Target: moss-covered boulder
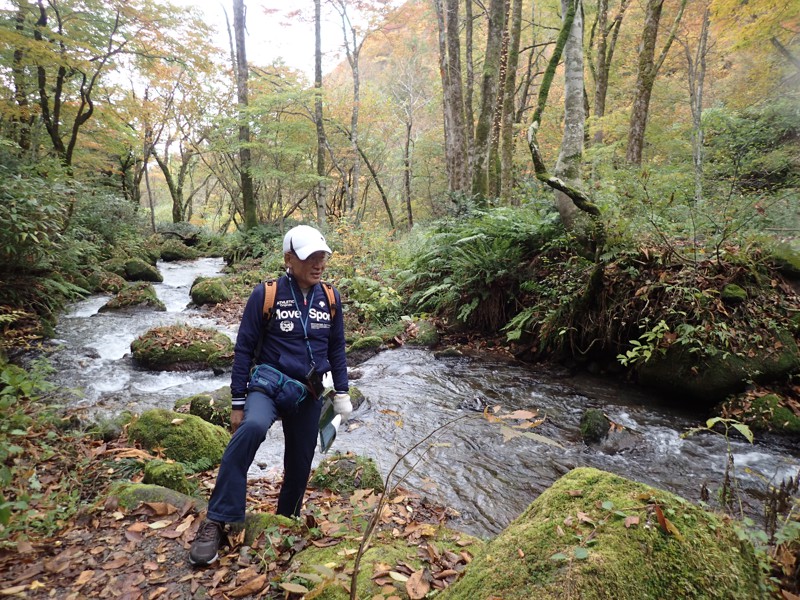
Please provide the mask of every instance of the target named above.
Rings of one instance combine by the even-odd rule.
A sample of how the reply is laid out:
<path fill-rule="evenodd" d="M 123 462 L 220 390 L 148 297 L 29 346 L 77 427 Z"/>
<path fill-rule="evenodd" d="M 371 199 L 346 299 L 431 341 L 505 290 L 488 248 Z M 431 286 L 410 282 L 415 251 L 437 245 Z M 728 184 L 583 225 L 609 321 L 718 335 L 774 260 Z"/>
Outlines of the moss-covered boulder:
<path fill-rule="evenodd" d="M 772 249 L 771 260 L 781 273 L 794 279 L 800 279 L 800 253 L 789 244 L 781 244 Z"/>
<path fill-rule="evenodd" d="M 406 329 L 406 343 L 417 346 L 431 347 L 437 345 L 440 340 L 440 335 L 435 325 L 429 320 L 422 319 L 413 321 L 411 326 Z"/>
<path fill-rule="evenodd" d="M 726 284 L 720 294 L 721 299 L 728 304 L 739 304 L 747 300 L 748 296 L 746 290 L 740 286 L 735 284 Z"/>
<path fill-rule="evenodd" d="M 579 429 L 583 440 L 587 443 L 597 443 L 603 440 L 608 435 L 610 424 L 608 419 L 602 411 L 598 409 L 587 409 L 583 414 L 580 420 Z"/>
<path fill-rule="evenodd" d="M 670 346 L 665 354 L 654 354 L 650 360 L 638 368 L 638 379 L 641 384 L 680 398 L 690 400 L 704 408 L 709 408 L 721 402 L 729 395 L 740 392 L 749 381 L 767 382 L 785 378 L 789 374 L 800 370 L 800 351 L 791 333 L 784 330 L 758 347 L 754 347 L 743 356 L 718 352 L 714 356 L 690 351 L 687 347 L 674 344 Z"/>
<path fill-rule="evenodd" d="M 762 392 L 744 393 L 725 401 L 720 408 L 721 414 L 725 417 L 732 417 L 746 424 L 754 430 L 767 431 L 782 434 L 796 435 L 800 434 L 800 416 L 792 409 L 789 401 L 777 393 L 766 393 Z"/>
<path fill-rule="evenodd" d="M 730 523 L 672 494 L 595 469 L 579 467 L 556 481 L 495 539 L 486 545 L 467 568 L 463 577 L 437 597 L 443 600 L 471 600 L 495 597 L 510 600 L 579 598 L 583 600 L 633 600 L 679 598 L 741 600 L 767 597 L 762 575 L 752 547 L 737 536 Z"/>
<path fill-rule="evenodd" d="M 99 309 L 100 312 L 135 307 L 146 308 L 158 311 L 166 311 L 166 307 L 163 302 L 159 299 L 152 284 L 145 282 L 137 282 L 130 284 L 126 284 L 118 293 Z"/>
<path fill-rule="evenodd" d="M 158 451 L 165 457 L 181 463 L 191 471 L 207 470 L 216 466 L 220 463 L 225 448 L 231 436 L 225 429 L 207 422 L 198 417 L 162 409 L 154 409 L 142 413 L 128 428 L 129 438 L 138 443 L 145 449 L 151 452 Z"/>
<path fill-rule="evenodd" d="M 189 413 L 199 417 L 209 422 L 227 429 L 230 429 L 231 397 L 230 386 L 226 386 L 214 391 L 195 395 L 190 397 L 179 400 L 176 404 L 176 409 L 181 405 L 188 405 Z"/>
<path fill-rule="evenodd" d="M 163 277 L 156 267 L 146 262 L 140 258 L 116 258 L 105 262 L 103 265 L 106 269 L 122 277 L 128 281 L 146 281 L 159 283 L 163 281 Z"/>
<path fill-rule="evenodd" d="M 382 491 L 384 487 L 384 482 L 373 459 L 348 453 L 346 454 L 335 454 L 322 461 L 315 470 L 309 482 L 310 486 L 319 489 L 326 489 L 339 494 L 346 494 L 358 489 Z"/>
<path fill-rule="evenodd" d="M 229 337 L 222 333 L 209 328 L 200 328 L 183 325 L 171 325 L 150 329 L 131 343 L 132 356 L 136 362 L 149 369 L 175 371 L 207 368 L 224 369 L 232 365 L 233 357 L 233 344 Z"/>
<path fill-rule="evenodd" d="M 185 494 L 190 495 L 196 491 L 196 486 L 186 478 L 186 469 L 181 463 L 175 462 L 170 462 L 157 459 L 146 462 L 144 470 L 143 483 L 157 485 L 171 489 Z"/>
<path fill-rule="evenodd" d="M 107 494 L 108 498 L 116 498 L 120 506 L 127 510 L 133 510 L 137 508 L 143 503 L 166 503 L 180 509 L 190 503 L 194 504 L 197 511 L 205 510 L 207 506 L 207 501 L 161 486 L 153 484 L 118 482 L 111 486 Z"/>
<path fill-rule="evenodd" d="M 126 280 L 119 275 L 101 268 L 95 268 L 84 273 L 84 280 L 80 285 L 91 292 L 102 292 L 115 294 L 122 290 L 127 284 Z"/>
<path fill-rule="evenodd" d="M 231 293 L 222 278 L 198 278 L 191 287 L 190 291 L 190 295 L 194 304 L 198 306 L 207 305 L 214 305 L 225 302 L 231 299 Z"/>
<path fill-rule="evenodd" d="M 194 249 L 189 247 L 179 240 L 177 239 L 166 239 L 161 245 L 160 252 L 160 256 L 163 261 L 170 262 L 184 260 L 191 260 L 197 258 L 200 254 Z"/>

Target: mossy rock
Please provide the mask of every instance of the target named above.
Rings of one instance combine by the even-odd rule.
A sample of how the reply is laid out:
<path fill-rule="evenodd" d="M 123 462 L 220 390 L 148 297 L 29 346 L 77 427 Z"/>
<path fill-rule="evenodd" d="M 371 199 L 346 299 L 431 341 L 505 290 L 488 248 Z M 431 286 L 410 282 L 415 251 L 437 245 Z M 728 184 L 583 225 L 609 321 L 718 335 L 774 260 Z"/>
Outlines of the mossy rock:
<path fill-rule="evenodd" d="M 764 383 L 780 379 L 800 369 L 800 351 L 791 333 L 784 330 L 762 348 L 752 348 L 752 356 L 741 356 L 719 352 L 713 356 L 691 352 L 685 346 L 671 345 L 664 355 L 656 354 L 646 363 L 639 367 L 638 377 L 640 384 L 655 388 L 664 393 L 690 399 L 701 408 L 709 408 L 721 402 L 730 395 L 741 391 L 749 381 Z"/>
<path fill-rule="evenodd" d="M 93 292 L 103 292 L 116 294 L 122 290 L 127 284 L 126 280 L 121 276 L 117 274 L 100 268 L 97 268 L 92 270 L 85 275 L 85 288 Z"/>
<path fill-rule="evenodd" d="M 384 482 L 373 459 L 349 453 L 345 454 L 335 454 L 323 460 L 314 471 L 308 484 L 313 488 L 330 490 L 338 494 L 348 494 L 358 489 L 382 491 L 384 487 Z"/>
<path fill-rule="evenodd" d="M 779 395 L 775 393 L 768 393 L 756 397 L 746 394 L 737 397 L 724 403 L 723 408 L 723 414 L 732 414 L 755 430 L 769 431 L 781 434 L 800 434 L 800 419 L 786 404 L 785 400 Z"/>
<path fill-rule="evenodd" d="M 131 343 L 132 356 L 136 362 L 149 369 L 175 371 L 207 368 L 224 369 L 232 365 L 233 355 L 233 343 L 227 335 L 209 328 L 200 328 L 183 325 L 171 325 L 150 329 Z"/>
<path fill-rule="evenodd" d="M 104 268 L 122 277 L 128 281 L 146 281 L 159 283 L 163 281 L 162 275 L 154 265 L 149 264 L 144 260 L 140 258 L 115 258 L 103 263 Z"/>
<path fill-rule="evenodd" d="M 426 548 L 440 557 L 460 557 L 465 554 L 470 556 L 478 552 L 484 542 L 476 538 L 450 529 L 444 526 L 423 523 L 420 527 L 425 541 L 409 542 L 405 537 L 392 535 L 388 532 L 378 532 L 371 540 L 369 546 L 360 559 L 356 588 L 356 598 L 409 598 L 404 582 L 391 579 L 388 575 L 382 578 L 373 578 L 377 571 L 393 570 L 398 565 L 402 564 L 416 571 L 425 570 L 430 573 L 433 561 L 425 551 Z M 312 590 L 303 596 L 307 600 L 346 600 L 350 598 L 349 588 L 355 561 L 356 542 L 320 548 L 310 545 L 294 557 L 290 571 L 285 574 L 284 581 L 303 585 Z M 311 580 L 302 576 L 309 573 L 318 575 Z M 483 600 L 489 596 L 475 596 L 472 600 Z M 322 574 L 323 583 L 314 583 L 319 581 Z M 457 568 L 463 568 L 463 564 L 458 563 Z"/>
<path fill-rule="evenodd" d="M 187 479 L 185 467 L 181 463 L 175 462 L 169 462 L 157 459 L 146 462 L 144 470 L 143 483 L 157 485 L 164 487 L 189 495 L 195 493 L 197 489 L 195 485 Z"/>
<path fill-rule="evenodd" d="M 166 307 L 163 302 L 159 299 L 152 284 L 145 282 L 137 282 L 130 284 L 126 284 L 118 293 L 99 309 L 100 312 L 115 310 L 133 307 L 144 307 L 158 311 L 166 311 Z"/>
<path fill-rule="evenodd" d="M 162 260 L 169 262 L 185 260 L 191 260 L 197 258 L 200 254 L 194 249 L 189 247 L 177 239 L 166 239 L 161 245 L 160 252 L 160 256 Z"/>
<path fill-rule="evenodd" d="M 179 509 L 190 503 L 194 504 L 198 512 L 206 509 L 207 504 L 205 500 L 187 495 L 177 491 L 159 485 L 127 482 L 118 482 L 113 484 L 107 493 L 107 497 L 117 498 L 120 506 L 127 510 L 133 510 L 137 508 L 143 503 L 164 503 L 169 504 Z"/>
<path fill-rule="evenodd" d="M 414 321 L 415 331 L 415 335 L 407 337 L 406 341 L 409 345 L 430 347 L 438 344 L 440 340 L 440 336 L 436 326 L 431 322 L 425 319 Z"/>
<path fill-rule="evenodd" d="M 193 284 L 190 290 L 190 293 L 193 303 L 198 306 L 207 305 L 214 305 L 225 302 L 231 299 L 231 293 L 225 284 L 223 278 L 199 278 Z"/>
<path fill-rule="evenodd" d="M 231 397 L 230 387 L 226 386 L 213 392 L 195 395 L 179 401 L 181 404 L 188 403 L 189 407 L 189 413 L 199 417 L 211 423 L 227 429 L 230 429 Z"/>
<path fill-rule="evenodd" d="M 747 301 L 748 295 L 745 289 L 738 285 L 734 284 L 726 284 L 722 290 L 720 296 L 723 301 L 729 304 L 738 304 Z"/>
<path fill-rule="evenodd" d="M 374 335 L 376 336 L 367 336 L 357 339 L 353 342 L 347 352 L 369 349 L 373 349 L 380 348 L 384 342 L 380 336 Z"/>
<path fill-rule="evenodd" d="M 128 436 L 148 451 L 152 452 L 158 450 L 164 457 L 182 463 L 192 472 L 211 469 L 219 464 L 226 446 L 230 439 L 229 433 L 224 429 L 193 415 L 182 414 L 164 409 L 153 409 L 142 413 L 128 428 Z"/>
<path fill-rule="evenodd" d="M 789 244 L 779 244 L 772 251 L 771 260 L 779 271 L 790 278 L 796 279 L 800 279 L 800 253 Z"/>
<path fill-rule="evenodd" d="M 608 419 L 602 411 L 598 409 L 588 409 L 583 414 L 580 420 L 579 430 L 583 439 L 586 443 L 597 443 L 603 440 L 607 435 L 609 430 L 610 424 Z"/>
<path fill-rule="evenodd" d="M 131 411 L 125 410 L 119 413 L 112 413 L 111 416 L 100 416 L 96 418 L 89 429 L 90 434 L 95 438 L 100 439 L 107 442 L 118 439 L 123 432 L 125 426 L 131 422 L 135 416 Z"/>
<path fill-rule="evenodd" d="M 672 598 L 743 600 L 768 597 L 758 562 L 751 544 L 739 539 L 730 523 L 672 494 L 592 468 L 578 468 L 563 476 L 537 498 L 523 513 L 481 551 L 467 568 L 463 577 L 436 597 L 445 600 L 473 600 L 493 597 L 514 600 L 579 598 L 583 600 L 638 600 Z M 659 525 L 655 506 L 664 513 L 669 532 Z"/>

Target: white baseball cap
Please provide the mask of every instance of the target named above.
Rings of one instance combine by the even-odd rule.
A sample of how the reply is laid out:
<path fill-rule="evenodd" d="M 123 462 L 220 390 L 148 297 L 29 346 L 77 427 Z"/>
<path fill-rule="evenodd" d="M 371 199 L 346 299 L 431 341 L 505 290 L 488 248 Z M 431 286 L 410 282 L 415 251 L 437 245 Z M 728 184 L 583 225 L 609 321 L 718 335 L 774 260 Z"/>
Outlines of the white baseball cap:
<path fill-rule="evenodd" d="M 325 240 L 324 236 L 316 229 L 307 225 L 300 225 L 291 229 L 285 234 L 283 242 L 283 253 L 293 252 L 301 260 L 306 260 L 311 254 L 321 251 L 331 254 L 332 252 Z"/>

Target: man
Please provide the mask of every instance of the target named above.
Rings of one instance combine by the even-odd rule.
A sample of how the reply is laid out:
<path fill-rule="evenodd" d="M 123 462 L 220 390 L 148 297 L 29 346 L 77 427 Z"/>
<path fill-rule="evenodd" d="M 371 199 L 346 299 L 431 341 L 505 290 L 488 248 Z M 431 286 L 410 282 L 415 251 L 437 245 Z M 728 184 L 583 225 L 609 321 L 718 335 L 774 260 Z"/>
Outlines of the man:
<path fill-rule="evenodd" d="M 277 515 L 298 516 L 309 477 L 317 439 L 322 400 L 319 396 L 322 374 L 331 371 L 335 391 L 334 410 L 345 420 L 352 411 L 347 374 L 343 317 L 339 293 L 334 290 L 336 307 L 333 311 L 320 280 L 331 252 L 321 233 L 312 227 L 301 225 L 289 230 L 282 241 L 286 273 L 276 281 L 274 308 L 268 321 L 264 315 L 265 286 L 261 284 L 254 289 L 245 307 L 235 345 L 231 384 L 232 400 L 231 423 L 233 435 L 224 453 L 208 507 L 207 516 L 191 546 L 189 560 L 194 566 L 205 566 L 217 560 L 225 523 L 244 522 L 245 515 L 247 471 L 270 426 L 280 416 L 285 436 L 284 459 L 284 479 L 278 499 Z"/>

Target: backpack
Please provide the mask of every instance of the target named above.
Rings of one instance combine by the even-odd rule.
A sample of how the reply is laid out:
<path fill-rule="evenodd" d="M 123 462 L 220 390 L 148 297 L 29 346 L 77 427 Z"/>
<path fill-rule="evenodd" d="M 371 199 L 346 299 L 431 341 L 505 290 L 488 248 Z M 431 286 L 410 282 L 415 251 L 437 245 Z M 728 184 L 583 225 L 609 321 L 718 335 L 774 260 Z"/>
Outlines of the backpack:
<path fill-rule="evenodd" d="M 264 282 L 265 294 L 263 309 L 263 314 L 265 318 L 265 323 L 271 319 L 274 306 L 277 287 L 277 279 L 271 279 Z M 324 291 L 327 298 L 330 310 L 332 320 L 335 316 L 337 310 L 333 286 L 326 282 L 321 282 Z"/>

